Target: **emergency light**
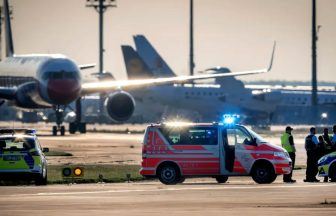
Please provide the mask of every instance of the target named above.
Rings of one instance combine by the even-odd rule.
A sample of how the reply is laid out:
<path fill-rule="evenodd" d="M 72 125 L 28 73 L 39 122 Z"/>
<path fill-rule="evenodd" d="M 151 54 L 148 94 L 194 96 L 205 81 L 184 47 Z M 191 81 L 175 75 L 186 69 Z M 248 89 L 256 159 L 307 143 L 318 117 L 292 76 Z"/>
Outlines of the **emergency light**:
<path fill-rule="evenodd" d="M 223 123 L 226 124 L 235 124 L 236 122 L 240 117 L 239 115 L 235 114 L 224 114 L 223 117 Z"/>

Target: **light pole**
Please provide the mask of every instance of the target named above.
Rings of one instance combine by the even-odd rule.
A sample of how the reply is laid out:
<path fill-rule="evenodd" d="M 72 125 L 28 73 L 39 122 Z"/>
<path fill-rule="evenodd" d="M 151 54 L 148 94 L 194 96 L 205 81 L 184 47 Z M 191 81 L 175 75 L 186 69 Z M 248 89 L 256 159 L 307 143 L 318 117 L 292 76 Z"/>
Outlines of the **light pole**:
<path fill-rule="evenodd" d="M 195 68 L 194 59 L 194 55 L 193 32 L 193 0 L 190 0 L 190 22 L 189 31 L 190 42 L 189 59 L 189 72 L 191 76 L 194 75 L 194 66 Z"/>
<path fill-rule="evenodd" d="M 87 0 L 86 5 L 86 7 L 92 7 L 98 12 L 99 16 L 99 73 L 104 73 L 103 62 L 103 54 L 104 50 L 103 43 L 103 32 L 104 28 L 103 24 L 104 19 L 103 18 L 104 12 L 110 7 L 116 7 L 116 0 Z"/>
<path fill-rule="evenodd" d="M 316 43 L 318 38 L 317 37 L 316 15 L 316 0 L 312 0 L 312 96 L 311 100 L 312 106 L 316 106 L 318 104 L 317 95 L 317 58 Z"/>
<path fill-rule="evenodd" d="M 0 6 L 0 61 L 2 61 L 2 23 L 4 18 L 3 15 L 3 6 Z M 9 6 L 9 14 L 11 20 L 13 17 L 13 7 L 11 6 Z"/>
<path fill-rule="evenodd" d="M 104 76 L 104 67 L 103 62 L 104 64 L 103 57 L 104 50 L 103 41 L 104 20 L 103 18 L 104 12 L 110 7 L 116 7 L 116 0 L 86 0 L 86 7 L 91 7 L 93 8 L 98 12 L 99 16 L 99 65 L 98 78 L 103 80 Z M 99 114 L 101 118 L 102 119 L 103 119 L 104 99 L 104 94 L 100 94 L 99 109 Z"/>

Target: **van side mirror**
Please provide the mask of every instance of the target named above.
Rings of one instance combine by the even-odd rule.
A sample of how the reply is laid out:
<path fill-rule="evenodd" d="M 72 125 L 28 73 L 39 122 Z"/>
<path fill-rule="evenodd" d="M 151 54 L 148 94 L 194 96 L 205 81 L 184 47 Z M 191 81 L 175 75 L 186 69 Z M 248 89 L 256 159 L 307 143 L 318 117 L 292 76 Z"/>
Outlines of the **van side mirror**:
<path fill-rule="evenodd" d="M 255 138 L 253 138 L 251 143 L 253 146 L 257 146 L 257 139 Z"/>
<path fill-rule="evenodd" d="M 42 152 L 45 153 L 49 152 L 49 148 L 44 148 L 43 147 Z"/>

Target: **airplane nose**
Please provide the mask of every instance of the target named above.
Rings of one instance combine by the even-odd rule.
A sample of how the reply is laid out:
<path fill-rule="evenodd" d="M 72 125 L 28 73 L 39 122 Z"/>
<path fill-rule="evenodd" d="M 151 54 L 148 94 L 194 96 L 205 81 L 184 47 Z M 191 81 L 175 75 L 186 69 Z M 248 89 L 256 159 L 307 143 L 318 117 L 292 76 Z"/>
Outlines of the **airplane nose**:
<path fill-rule="evenodd" d="M 70 103 L 77 99 L 79 96 L 81 88 L 81 86 L 78 80 L 74 79 L 50 79 L 48 83 L 48 95 L 53 104 L 58 105 L 65 105 Z"/>

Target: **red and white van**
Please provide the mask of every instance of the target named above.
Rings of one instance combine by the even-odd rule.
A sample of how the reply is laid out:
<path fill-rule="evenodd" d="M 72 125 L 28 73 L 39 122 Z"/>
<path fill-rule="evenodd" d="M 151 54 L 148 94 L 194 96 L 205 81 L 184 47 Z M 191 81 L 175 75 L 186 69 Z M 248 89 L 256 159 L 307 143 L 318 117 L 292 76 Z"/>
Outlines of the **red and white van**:
<path fill-rule="evenodd" d="M 288 154 L 283 148 L 269 143 L 256 133 L 243 125 L 233 124 L 228 125 L 216 123 L 164 123 L 160 124 L 153 124 L 147 127 L 145 134 L 142 153 L 142 167 L 139 173 L 146 177 L 158 177 L 161 182 L 165 184 L 174 184 L 183 182 L 186 177 L 203 176 L 215 177 L 218 183 L 225 183 L 229 176 L 252 176 L 254 181 L 261 184 L 272 183 L 278 175 L 290 173 L 292 162 Z"/>

